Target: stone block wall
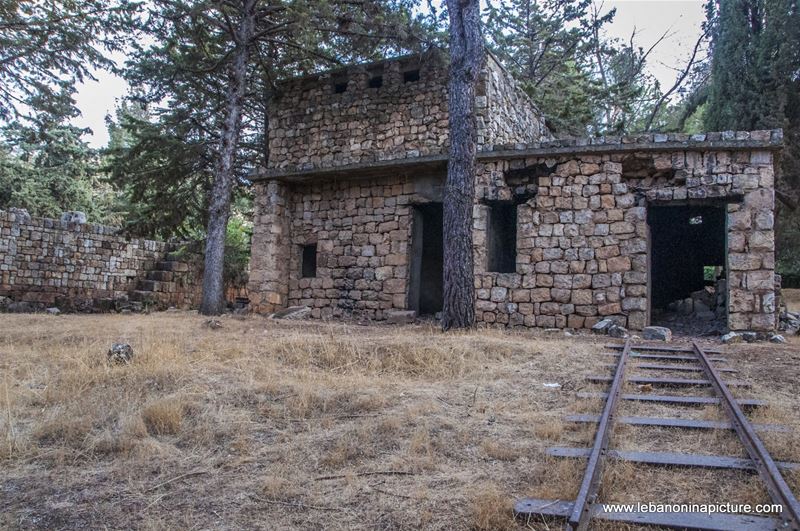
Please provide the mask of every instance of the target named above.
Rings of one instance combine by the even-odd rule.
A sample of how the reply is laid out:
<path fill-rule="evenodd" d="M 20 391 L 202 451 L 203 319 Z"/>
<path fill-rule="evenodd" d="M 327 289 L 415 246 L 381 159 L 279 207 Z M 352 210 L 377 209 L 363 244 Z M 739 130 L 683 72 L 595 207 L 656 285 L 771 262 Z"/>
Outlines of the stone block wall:
<path fill-rule="evenodd" d="M 270 117 L 270 170 L 297 171 L 446 154 L 449 140 L 447 90 L 448 66 L 442 52 L 435 51 L 419 56 L 407 57 L 289 80 L 280 86 L 280 94 L 273 99 Z M 542 115 L 527 96 L 517 87 L 509 74 L 489 55 L 476 91 L 476 110 L 479 128 L 479 144 L 528 143 L 550 137 Z M 419 71 L 419 79 L 406 81 L 404 75 Z M 378 77 L 382 78 L 380 86 L 369 86 Z"/>
<path fill-rule="evenodd" d="M 289 260 L 291 252 L 290 217 L 287 185 L 276 181 L 256 183 L 254 188 L 254 228 L 251 244 L 251 257 L 248 290 L 250 294 L 250 308 L 257 313 L 271 313 L 287 307 L 289 286 Z"/>
<path fill-rule="evenodd" d="M 0 296 L 8 297 L 14 301 L 31 303 L 33 307 L 58 306 L 67 309 L 92 310 L 113 308 L 115 301 L 128 298 L 132 292 L 143 291 L 142 282 L 151 283 L 147 291 L 153 305 L 191 307 L 199 301 L 201 266 L 191 269 L 190 262 L 171 262 L 176 270 L 158 273 L 170 276 L 149 281 L 146 276 L 163 260 L 168 248 L 166 242 L 124 237 L 118 228 L 87 223 L 69 223 L 51 219 L 31 217 L 21 211 L 0 211 Z"/>
<path fill-rule="evenodd" d="M 606 144 L 596 149 L 569 147 L 582 155 L 567 154 L 553 145 L 542 148 L 543 155 L 524 158 L 485 158 L 478 171 L 478 195 L 480 200 L 518 200 L 517 273 L 494 273 L 486 271 L 485 241 L 488 206 L 479 201 L 475 209 L 477 313 L 479 321 L 498 324 L 566 328 L 586 328 L 607 316 L 634 330 L 647 325 L 648 293 L 648 205 L 722 202 L 727 212 L 728 327 L 733 330 L 773 330 L 775 323 L 774 236 L 774 177 L 772 152 L 768 150 L 775 132 L 739 133 L 739 140 L 756 142 L 735 147 L 736 134 L 727 149 L 714 147 L 714 142 L 725 142 L 721 134 L 699 135 L 693 143 L 689 137 L 671 138 L 659 135 L 622 140 L 629 145 L 619 150 Z"/>
<path fill-rule="evenodd" d="M 632 138 L 554 141 L 508 149 L 504 146 L 485 146 L 478 156 L 474 218 L 476 309 L 478 322 L 499 326 L 587 328 L 606 316 L 636 331 L 647 324 L 649 303 L 648 208 L 653 205 L 716 204 L 725 209 L 727 242 L 728 324 L 732 330 L 769 330 L 775 327 L 774 222 L 774 187 L 773 154 L 782 142 L 779 130 L 686 136 L 653 134 Z M 412 206 L 440 200 L 444 169 L 394 168 L 388 164 L 370 169 L 368 176 L 323 177 L 306 182 L 258 182 L 249 292 L 255 311 L 272 312 L 290 305 L 309 305 L 315 318 L 354 314 L 382 320 L 388 310 L 408 308 Z M 487 271 L 487 222 L 490 205 L 495 201 L 518 203 L 516 272 L 500 273 Z M 317 277 L 301 278 L 301 247 L 317 243 Z"/>
<path fill-rule="evenodd" d="M 424 201 L 409 178 L 390 177 L 358 181 L 325 182 L 291 187 L 273 182 L 258 185 L 256 226 L 265 230 L 255 232 L 250 277 L 251 306 L 255 311 L 272 312 L 288 305 L 306 305 L 312 308 L 312 317 L 335 317 L 353 314 L 373 319 L 384 319 L 386 310 L 406 308 L 407 292 L 411 207 L 415 201 Z M 301 278 L 301 248 L 309 244 L 317 244 L 317 275 L 313 278 Z"/>
<path fill-rule="evenodd" d="M 528 96 L 519 87 L 509 72 L 504 69 L 492 55 L 488 55 L 486 64 L 477 89 L 476 101 L 478 128 L 478 147 L 489 145 L 505 145 L 524 144 L 551 139 L 551 134 L 545 125 L 545 117 Z"/>

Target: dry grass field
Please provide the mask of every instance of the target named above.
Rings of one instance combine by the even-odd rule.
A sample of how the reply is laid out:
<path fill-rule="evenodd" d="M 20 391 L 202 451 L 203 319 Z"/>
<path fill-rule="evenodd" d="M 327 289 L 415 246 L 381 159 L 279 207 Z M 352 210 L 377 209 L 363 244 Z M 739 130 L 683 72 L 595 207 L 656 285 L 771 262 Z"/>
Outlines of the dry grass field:
<path fill-rule="evenodd" d="M 171 312 L 148 315 L 0 315 L 0 529 L 523 529 L 511 516 L 512 499 L 526 495 L 566 500 L 575 495 L 583 468 L 582 461 L 546 457 L 547 446 L 587 446 L 595 426 L 562 423 L 564 413 L 599 412 L 601 402 L 576 399 L 575 390 L 603 390 L 582 381 L 587 374 L 610 373 L 611 357 L 599 354 L 606 339 L 483 330 L 445 335 L 429 327 L 358 326 L 354 324 L 271 321 L 261 317 L 221 318 L 222 328 L 212 329 L 196 314 Z M 776 458 L 800 461 L 800 368 L 800 343 L 788 345 L 740 345 L 730 348 L 730 361 L 755 388 L 741 394 L 768 399 L 772 406 L 754 414 L 754 420 L 787 423 L 793 433 L 763 436 Z M 603 498 L 614 501 L 722 501 L 761 500 L 765 496 L 753 474 L 659 469 L 612 462 L 603 485 Z M 740 454 L 735 438 L 724 432 L 699 433 L 620 426 L 613 437 L 615 447 Z M 129 341 L 137 355 L 130 366 L 108 366 L 105 354 L 112 342 Z M 624 404 L 623 414 L 676 414 L 674 410 Z M 718 418 L 716 408 L 683 409 L 683 416 Z M 529 529 L 557 529 L 552 522 L 529 522 Z M 797 489 L 800 478 L 793 474 L 788 480 Z M 559 390 L 543 384 L 560 383 Z"/>

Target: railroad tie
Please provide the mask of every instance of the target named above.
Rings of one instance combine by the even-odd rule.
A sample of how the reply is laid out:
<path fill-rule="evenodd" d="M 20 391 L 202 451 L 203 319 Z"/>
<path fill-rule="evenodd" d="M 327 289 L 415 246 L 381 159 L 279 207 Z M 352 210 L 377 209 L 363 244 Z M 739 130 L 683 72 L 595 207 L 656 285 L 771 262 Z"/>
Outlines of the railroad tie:
<path fill-rule="evenodd" d="M 578 398 L 599 398 L 605 400 L 601 415 L 579 414 L 565 416 L 566 421 L 598 424 L 592 446 L 588 448 L 549 447 L 546 454 L 558 457 L 587 459 L 587 464 L 576 499 L 572 501 L 525 498 L 516 501 L 514 508 L 517 517 L 525 519 L 546 516 L 567 518 L 569 530 L 587 530 L 592 520 L 693 529 L 761 531 L 780 529 L 800 530 L 800 506 L 782 476 L 780 470 L 800 470 L 800 463 L 774 461 L 757 435 L 756 431 L 791 431 L 788 427 L 774 424 L 753 424 L 744 414 L 741 408 L 765 405 L 765 401 L 733 397 L 727 387 L 750 387 L 747 382 L 737 380 L 723 381 L 720 374 L 737 372 L 733 369 L 715 366 L 711 363 L 727 363 L 727 358 L 709 357 L 708 353 L 721 354 L 718 350 L 704 350 L 694 341 L 691 348 L 661 345 L 641 345 L 633 347 L 630 340 L 621 345 L 608 345 L 617 359 L 613 376 L 592 375 L 585 378 L 592 383 L 611 383 L 607 392 L 578 392 Z M 608 457 L 643 464 L 757 471 L 772 501 L 785 509 L 777 516 L 745 514 L 674 513 L 640 512 L 610 512 L 598 499 L 604 465 Z M 750 458 L 665 452 L 617 450 L 609 448 L 610 434 L 615 423 L 639 426 L 652 426 L 694 429 L 726 429 L 735 431 Z M 677 406 L 720 405 L 727 415 L 727 420 L 704 420 L 616 415 L 620 401 L 634 401 L 672 404 Z M 625 382 L 669 386 L 709 386 L 715 396 L 683 396 L 640 393 L 621 393 Z M 704 378 L 672 378 L 626 377 L 625 371 L 631 358 L 648 360 L 696 362 L 698 365 L 671 365 L 646 361 L 633 366 L 640 369 L 703 372 Z"/>

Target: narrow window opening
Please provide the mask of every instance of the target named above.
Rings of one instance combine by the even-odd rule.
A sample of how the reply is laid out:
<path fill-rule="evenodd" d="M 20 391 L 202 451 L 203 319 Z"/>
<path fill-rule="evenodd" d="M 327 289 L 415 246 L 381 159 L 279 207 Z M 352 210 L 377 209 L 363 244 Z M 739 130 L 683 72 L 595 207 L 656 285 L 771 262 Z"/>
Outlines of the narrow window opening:
<path fill-rule="evenodd" d="M 403 77 L 404 83 L 407 83 L 419 81 L 420 77 L 420 72 L 418 68 L 414 70 L 410 70 L 403 73 Z"/>
<path fill-rule="evenodd" d="M 312 278 L 316 277 L 317 269 L 317 243 L 302 246 L 301 267 L 301 274 L 302 278 Z"/>
<path fill-rule="evenodd" d="M 382 87 L 383 83 L 383 76 L 381 75 L 376 75 L 372 77 L 371 77 L 369 81 L 368 86 L 371 88 L 378 88 Z"/>
<path fill-rule="evenodd" d="M 516 272 L 517 244 L 517 204 L 497 204 L 491 205 L 489 212 L 487 241 L 488 249 L 488 268 L 490 272 L 507 273 Z"/>
<path fill-rule="evenodd" d="M 334 81 L 334 93 L 344 93 L 347 89 L 348 85 L 348 81 L 345 79 L 342 79 Z"/>

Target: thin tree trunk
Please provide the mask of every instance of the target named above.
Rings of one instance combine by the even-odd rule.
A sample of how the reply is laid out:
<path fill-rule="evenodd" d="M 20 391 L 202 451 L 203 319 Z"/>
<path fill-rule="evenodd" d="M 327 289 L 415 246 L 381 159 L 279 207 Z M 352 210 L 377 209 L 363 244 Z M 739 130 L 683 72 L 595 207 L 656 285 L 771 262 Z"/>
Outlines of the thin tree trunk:
<path fill-rule="evenodd" d="M 447 176 L 444 194 L 444 292 L 442 330 L 471 327 L 475 322 L 472 217 L 475 189 L 475 162 L 477 135 L 474 109 L 476 85 L 484 57 L 484 45 L 481 31 L 479 0 L 447 0 L 450 23 L 450 50 L 451 60 L 449 76 L 449 135 L 450 143 Z"/>
<path fill-rule="evenodd" d="M 218 158 L 214 174 L 206 241 L 202 300 L 199 312 L 206 315 L 214 315 L 222 313 L 225 307 L 223 271 L 226 229 L 230 212 L 231 196 L 235 178 L 234 171 L 235 156 L 240 134 L 244 94 L 245 94 L 250 42 L 255 32 L 256 4 L 257 0 L 242 0 L 242 15 L 235 37 L 237 46 L 230 69 L 230 83 L 227 96 L 225 117 L 222 128 Z"/>

